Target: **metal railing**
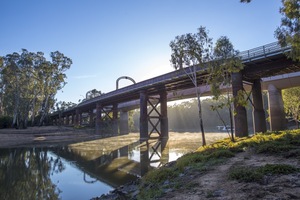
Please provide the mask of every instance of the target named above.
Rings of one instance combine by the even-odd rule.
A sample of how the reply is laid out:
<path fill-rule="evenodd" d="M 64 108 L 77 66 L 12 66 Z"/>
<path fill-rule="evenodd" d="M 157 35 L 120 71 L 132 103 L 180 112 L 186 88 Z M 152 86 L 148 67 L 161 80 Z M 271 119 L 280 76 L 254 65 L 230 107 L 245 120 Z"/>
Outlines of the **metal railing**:
<path fill-rule="evenodd" d="M 290 46 L 282 47 L 281 46 L 278 42 L 274 42 L 263 46 L 257 47 L 249 50 L 243 51 L 238 54 L 242 61 L 247 61 L 259 59 L 264 57 L 268 57 L 272 55 L 278 54 L 284 52 L 290 51 L 291 47 Z"/>

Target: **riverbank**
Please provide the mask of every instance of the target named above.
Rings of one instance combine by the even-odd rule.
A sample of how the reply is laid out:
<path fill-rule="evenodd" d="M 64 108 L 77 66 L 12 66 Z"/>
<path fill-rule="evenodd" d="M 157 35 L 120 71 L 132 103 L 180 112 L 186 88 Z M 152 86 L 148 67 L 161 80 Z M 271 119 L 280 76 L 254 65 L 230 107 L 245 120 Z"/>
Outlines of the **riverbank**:
<path fill-rule="evenodd" d="M 14 128 L 6 129 L 0 129 L 0 148 L 10 148 L 21 147 L 34 146 L 38 147 L 56 145 L 70 144 L 72 143 L 93 140 L 101 138 L 101 135 L 96 135 L 92 129 L 75 129 L 71 127 L 47 126 L 43 126 L 41 127 L 29 127 L 26 129 L 12 129 Z"/>
<path fill-rule="evenodd" d="M 300 199 L 300 129 L 296 130 L 277 132 L 272 133 L 258 134 L 250 138 L 242 138 L 235 142 L 226 139 L 203 148 L 202 147 L 193 153 L 188 154 L 180 158 L 176 161 L 170 163 L 159 169 L 150 172 L 140 180 L 134 182 L 120 187 L 106 195 L 94 198 L 95 199 L 181 199 L 195 200 L 202 199 L 261 199 Z"/>

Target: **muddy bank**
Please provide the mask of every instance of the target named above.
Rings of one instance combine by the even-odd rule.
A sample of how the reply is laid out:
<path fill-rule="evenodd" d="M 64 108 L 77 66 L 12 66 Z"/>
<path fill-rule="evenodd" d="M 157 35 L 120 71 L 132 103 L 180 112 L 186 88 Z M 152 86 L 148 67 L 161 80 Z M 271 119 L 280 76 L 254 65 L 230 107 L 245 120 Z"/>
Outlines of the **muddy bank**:
<path fill-rule="evenodd" d="M 74 129 L 71 127 L 46 126 L 42 127 L 30 127 L 26 129 L 0 129 L 0 148 L 6 148 L 23 147 L 34 146 L 39 147 L 46 146 L 63 145 L 72 143 L 98 139 L 102 137 L 100 135 L 96 135 L 94 129 Z"/>

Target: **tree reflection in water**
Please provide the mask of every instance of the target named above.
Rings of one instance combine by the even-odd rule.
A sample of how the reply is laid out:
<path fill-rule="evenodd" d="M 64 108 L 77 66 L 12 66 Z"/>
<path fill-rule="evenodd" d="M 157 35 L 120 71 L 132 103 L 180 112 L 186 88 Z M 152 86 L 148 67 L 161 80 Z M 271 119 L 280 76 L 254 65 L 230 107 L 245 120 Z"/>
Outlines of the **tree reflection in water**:
<path fill-rule="evenodd" d="M 65 168 L 65 167 L 59 156 L 55 158 L 48 156 L 48 150 L 39 148 L 25 149 L 20 148 L 18 149 L 2 149 L 0 152 L 0 199 L 47 199 L 52 200 L 59 199 L 59 195 L 61 192 L 56 185 L 51 182 L 50 176 L 56 173 L 61 173 Z"/>

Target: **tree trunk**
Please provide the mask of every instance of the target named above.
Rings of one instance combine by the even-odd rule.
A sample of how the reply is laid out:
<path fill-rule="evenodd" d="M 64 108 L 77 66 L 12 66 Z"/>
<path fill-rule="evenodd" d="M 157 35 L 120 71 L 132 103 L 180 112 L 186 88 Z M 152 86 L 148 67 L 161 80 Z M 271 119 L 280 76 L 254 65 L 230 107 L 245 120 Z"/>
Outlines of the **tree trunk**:
<path fill-rule="evenodd" d="M 197 84 L 195 84 L 196 91 L 198 104 L 198 110 L 199 120 L 200 126 L 202 137 L 202 146 L 205 146 L 206 145 L 206 141 L 205 136 L 203 124 L 202 112 L 201 103 L 200 95 L 197 87 Z"/>
<path fill-rule="evenodd" d="M 42 109 L 43 109 L 42 115 L 40 119 L 39 126 L 42 126 L 47 113 L 46 110 L 48 106 L 49 96 L 51 95 L 47 95 L 45 102 L 45 103 Z"/>

